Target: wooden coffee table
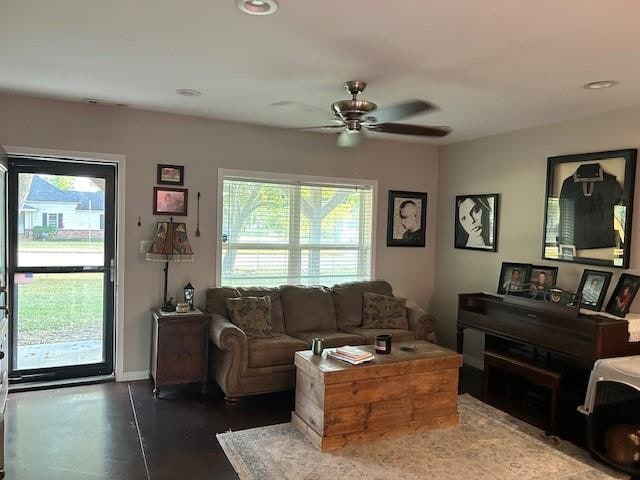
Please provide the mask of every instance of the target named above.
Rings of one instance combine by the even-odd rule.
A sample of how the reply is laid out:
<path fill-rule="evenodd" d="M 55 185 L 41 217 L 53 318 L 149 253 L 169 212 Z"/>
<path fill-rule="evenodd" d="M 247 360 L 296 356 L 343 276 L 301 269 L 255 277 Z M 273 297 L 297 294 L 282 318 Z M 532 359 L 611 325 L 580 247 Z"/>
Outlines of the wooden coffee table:
<path fill-rule="evenodd" d="M 392 435 L 455 425 L 459 422 L 457 403 L 458 369 L 462 366 L 462 356 L 453 351 L 422 341 L 393 343 L 391 354 L 385 355 L 376 354 L 374 361 L 355 366 L 327 357 L 326 352 L 321 356 L 315 356 L 309 351 L 300 351 L 295 354 L 296 384 L 295 410 L 292 414 L 292 423 L 303 432 L 316 447 L 323 451 L 340 448 L 349 443 L 371 440 Z M 403 345 L 415 345 L 415 352 L 406 352 L 399 349 Z M 374 345 L 357 347 L 374 353 Z"/>

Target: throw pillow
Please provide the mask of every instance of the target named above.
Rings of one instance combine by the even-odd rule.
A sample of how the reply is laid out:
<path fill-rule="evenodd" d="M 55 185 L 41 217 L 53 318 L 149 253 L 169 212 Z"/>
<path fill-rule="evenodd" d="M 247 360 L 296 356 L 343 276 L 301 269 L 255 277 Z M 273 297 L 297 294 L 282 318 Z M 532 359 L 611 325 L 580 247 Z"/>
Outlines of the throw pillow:
<path fill-rule="evenodd" d="M 406 308 L 406 299 L 400 298 L 368 292 L 363 292 L 363 323 L 362 328 L 386 329 L 408 329 L 408 320 Z"/>
<path fill-rule="evenodd" d="M 269 338 L 275 336 L 272 331 L 271 314 L 271 300 L 270 296 L 264 296 L 262 297 L 245 297 L 227 298 L 225 302 L 230 315 L 230 319 L 232 323 L 244 331 L 248 339 Z"/>

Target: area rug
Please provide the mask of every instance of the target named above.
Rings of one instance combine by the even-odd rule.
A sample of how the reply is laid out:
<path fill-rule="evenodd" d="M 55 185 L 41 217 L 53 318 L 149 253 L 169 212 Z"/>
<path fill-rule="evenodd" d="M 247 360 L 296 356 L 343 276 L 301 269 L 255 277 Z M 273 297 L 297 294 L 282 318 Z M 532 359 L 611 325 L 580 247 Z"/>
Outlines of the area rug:
<path fill-rule="evenodd" d="M 485 404 L 468 395 L 459 396 L 460 426 L 400 436 L 350 446 L 322 454 L 290 423 L 220 434 L 216 437 L 241 480 L 320 480 L 324 479 L 385 480 L 449 480 L 453 479 L 504 480 L 596 480 L 629 478 L 595 463 L 585 451 L 555 437 L 546 437 L 542 431 Z"/>

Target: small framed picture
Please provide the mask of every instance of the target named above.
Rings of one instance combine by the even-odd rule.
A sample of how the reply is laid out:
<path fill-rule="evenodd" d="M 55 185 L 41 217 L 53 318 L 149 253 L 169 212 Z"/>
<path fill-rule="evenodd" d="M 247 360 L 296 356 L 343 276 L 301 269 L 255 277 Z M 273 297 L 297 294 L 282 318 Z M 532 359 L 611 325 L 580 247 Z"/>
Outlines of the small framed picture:
<path fill-rule="evenodd" d="M 188 189 L 167 188 L 161 187 L 154 187 L 154 192 L 153 215 L 164 215 L 187 216 L 188 198 Z"/>
<path fill-rule="evenodd" d="M 181 186 L 184 185 L 184 166 L 173 165 L 163 164 L 157 164 L 157 184 Z"/>
<path fill-rule="evenodd" d="M 610 282 L 612 276 L 612 272 L 601 271 L 597 270 L 585 269 L 582 276 L 577 292 L 581 297 L 580 307 L 591 310 L 600 311 L 602 307 Z"/>
<path fill-rule="evenodd" d="M 426 225 L 427 203 L 427 193 L 399 191 L 389 191 L 388 208 L 387 246 L 395 246 L 424 247 L 426 243 Z"/>
<path fill-rule="evenodd" d="M 631 305 L 640 287 L 640 277 L 635 275 L 627 274 L 621 274 L 615 289 L 606 307 L 606 312 L 610 313 L 616 316 L 623 317 L 628 313 Z"/>
<path fill-rule="evenodd" d="M 539 290 L 543 290 L 555 286 L 557 281 L 558 267 L 538 265 L 531 265 L 531 274 L 530 281 L 531 285 Z"/>
<path fill-rule="evenodd" d="M 512 291 L 514 291 L 522 289 L 523 285 L 529 282 L 530 280 L 532 266 L 528 264 L 504 262 L 502 264 L 497 293 L 500 294 L 505 294 L 508 288 Z"/>
<path fill-rule="evenodd" d="M 498 194 L 480 194 L 478 195 L 462 195 L 456 196 L 455 211 L 455 221 L 456 227 L 455 232 L 454 247 L 460 249 L 466 249 L 497 252 L 497 240 Z"/>

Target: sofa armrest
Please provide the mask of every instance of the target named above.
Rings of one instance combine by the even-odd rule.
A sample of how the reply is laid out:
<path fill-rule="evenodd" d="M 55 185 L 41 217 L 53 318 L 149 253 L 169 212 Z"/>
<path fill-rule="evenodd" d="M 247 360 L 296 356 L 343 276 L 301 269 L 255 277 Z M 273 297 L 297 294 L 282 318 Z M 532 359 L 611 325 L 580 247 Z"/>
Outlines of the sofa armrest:
<path fill-rule="evenodd" d="M 419 305 L 414 302 L 407 301 L 406 305 L 409 324 L 409 329 L 413 331 L 417 340 L 425 340 L 435 344 L 436 342 L 435 319 L 423 310 Z"/>
<path fill-rule="evenodd" d="M 242 375 L 246 373 L 248 366 L 248 344 L 246 335 L 243 331 L 223 316 L 216 314 L 211 314 L 209 333 L 210 338 L 215 346 L 212 353 L 212 366 L 214 378 L 227 397 L 236 397 L 242 394 L 240 383 Z"/>

